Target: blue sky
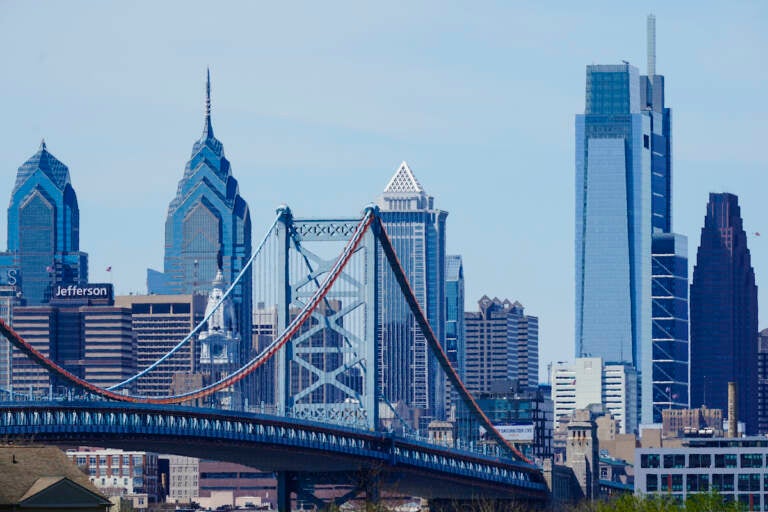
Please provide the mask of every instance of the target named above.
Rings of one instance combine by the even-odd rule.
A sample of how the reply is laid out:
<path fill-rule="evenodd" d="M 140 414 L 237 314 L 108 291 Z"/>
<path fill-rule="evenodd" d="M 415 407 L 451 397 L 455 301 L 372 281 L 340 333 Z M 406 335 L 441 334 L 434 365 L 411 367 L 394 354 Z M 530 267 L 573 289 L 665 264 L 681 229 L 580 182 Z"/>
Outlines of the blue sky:
<path fill-rule="evenodd" d="M 768 268 L 768 205 L 764 199 L 767 184 L 768 88 L 768 3 L 763 1 L 699 2 L 303 2 L 0 2 L 2 126 L 0 130 L 0 198 L 9 197 L 17 167 L 36 151 L 43 136 L 51 152 L 69 166 L 81 211 L 81 249 L 90 254 L 91 282 L 114 281 L 118 293 L 144 292 L 146 267 L 162 268 L 164 219 L 194 142 L 202 131 L 205 67 L 211 66 L 214 127 L 251 209 L 255 240 L 263 235 L 278 204 L 286 203 L 301 217 L 354 216 L 380 193 L 402 159 L 407 161 L 438 207 L 448 211 L 448 249 L 464 256 L 468 311 L 483 294 L 519 300 L 540 319 L 542 363 L 573 358 L 574 115 L 584 110 L 585 64 L 628 61 L 645 71 L 645 17 L 652 12 L 657 16 L 657 73 L 666 75 L 667 103 L 673 110 L 673 229 L 689 236 L 689 257 L 694 260 L 709 191 L 738 193 L 759 287 Z M 0 209 L 0 249 L 5 247 L 7 217 Z M 760 327 L 768 327 L 768 308 L 763 308 Z M 760 302 L 768 304 L 765 287 L 760 286 Z"/>

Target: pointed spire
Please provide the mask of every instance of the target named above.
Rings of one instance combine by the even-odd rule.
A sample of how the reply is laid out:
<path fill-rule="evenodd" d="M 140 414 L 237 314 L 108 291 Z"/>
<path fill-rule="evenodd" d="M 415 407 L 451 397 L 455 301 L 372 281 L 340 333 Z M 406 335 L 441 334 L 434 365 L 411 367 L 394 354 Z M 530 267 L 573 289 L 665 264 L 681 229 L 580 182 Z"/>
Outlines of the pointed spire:
<path fill-rule="evenodd" d="M 41 151 L 43 151 L 47 149 L 47 148 L 44 137 L 43 139 L 42 137 L 39 149 Z"/>
<path fill-rule="evenodd" d="M 203 135 L 203 140 L 206 140 L 214 136 L 211 120 L 211 97 L 210 92 L 211 88 L 210 83 L 210 71 L 208 67 L 206 70 L 206 88 L 205 111 L 205 121 Z"/>

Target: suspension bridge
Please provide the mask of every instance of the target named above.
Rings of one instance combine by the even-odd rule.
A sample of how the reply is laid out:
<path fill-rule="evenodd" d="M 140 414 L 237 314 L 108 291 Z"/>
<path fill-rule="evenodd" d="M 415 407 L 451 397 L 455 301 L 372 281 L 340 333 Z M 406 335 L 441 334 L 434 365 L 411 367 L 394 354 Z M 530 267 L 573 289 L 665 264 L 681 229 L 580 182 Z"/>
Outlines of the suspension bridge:
<path fill-rule="evenodd" d="M 377 208 L 371 205 L 356 219 L 297 219 L 288 207 L 282 207 L 246 265 L 196 327 L 170 351 L 128 379 L 104 389 L 69 372 L 20 336 L 13 328 L 0 319 L 0 331 L 13 346 L 70 388 L 65 399 L 12 400 L 0 403 L 0 436 L 58 444 L 85 444 L 168 453 L 235 462 L 278 474 L 278 510 L 291 510 L 293 500 L 324 506 L 314 491 L 316 485 L 344 483 L 350 491 L 334 498 L 337 504 L 360 495 L 372 500 L 388 490 L 435 500 L 466 500 L 480 497 L 542 504 L 547 500 L 547 487 L 540 471 L 497 431 L 463 384 L 435 334 L 413 290 Z M 254 304 L 273 305 L 277 334 L 253 356 L 246 351 L 232 356 L 200 387 L 158 397 L 135 394 L 136 383 L 171 361 L 210 324 L 249 270 L 253 276 Z M 421 360 L 421 389 L 394 384 L 408 381 L 413 367 Z M 432 436 L 424 433 L 425 420 L 449 427 L 446 435 Z M 422 418 L 402 418 L 398 404 L 406 403 L 421 411 Z M 419 342 L 403 349 L 390 341 L 403 332 Z"/>

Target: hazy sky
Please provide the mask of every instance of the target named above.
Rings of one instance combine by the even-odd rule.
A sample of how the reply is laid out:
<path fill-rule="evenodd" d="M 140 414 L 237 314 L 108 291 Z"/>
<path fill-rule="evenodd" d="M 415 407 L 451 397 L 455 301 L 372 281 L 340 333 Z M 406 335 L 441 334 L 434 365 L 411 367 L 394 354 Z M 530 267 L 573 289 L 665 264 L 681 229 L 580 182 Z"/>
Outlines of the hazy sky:
<path fill-rule="evenodd" d="M 767 139 L 768 135 L 768 1 L 535 2 L 81 2 L 0 1 L 0 31 L 2 122 L 0 130 L 0 201 L 7 201 L 19 166 L 36 151 L 43 136 L 52 154 L 68 165 L 80 205 L 81 249 L 89 253 L 91 282 L 114 281 L 117 293 L 145 292 L 146 267 L 162 269 L 164 220 L 193 144 L 202 131 L 205 67 L 211 66 L 214 126 L 251 210 L 255 239 L 261 238 L 280 203 L 287 203 L 299 217 L 355 216 L 380 193 L 401 161 L 405 159 L 440 209 L 448 210 L 448 250 L 464 256 L 468 310 L 474 310 L 482 294 L 520 300 L 528 313 L 540 316 L 541 381 L 548 361 L 573 358 L 574 115 L 584 110 L 585 64 L 629 61 L 645 73 L 645 19 L 651 11 L 657 16 L 657 73 L 666 76 L 666 96 L 673 120 L 673 229 L 689 236 L 689 257 L 693 263 L 710 190 L 738 193 L 763 305 L 768 303 L 763 277 L 768 273 Z M 0 250 L 5 247 L 7 212 L 0 208 Z M 768 307 L 762 307 L 760 328 L 768 327 Z"/>

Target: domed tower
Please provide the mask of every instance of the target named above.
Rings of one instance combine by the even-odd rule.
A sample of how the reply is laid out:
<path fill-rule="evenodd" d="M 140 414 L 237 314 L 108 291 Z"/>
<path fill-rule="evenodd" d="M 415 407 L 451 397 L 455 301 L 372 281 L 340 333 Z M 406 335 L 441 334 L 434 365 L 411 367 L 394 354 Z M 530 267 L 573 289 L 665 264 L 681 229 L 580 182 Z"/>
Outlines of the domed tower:
<path fill-rule="evenodd" d="M 227 285 L 220 267 L 212 283 L 205 314 L 206 318 L 210 314 L 207 325 L 207 329 L 199 335 L 200 349 L 200 371 L 205 375 L 208 382 L 215 382 L 235 371 L 240 365 L 239 349 L 240 345 L 240 336 L 238 330 L 238 321 L 233 302 L 229 297 L 224 298 Z M 241 399 L 234 385 L 215 394 L 213 401 L 214 406 L 229 409 L 239 409 Z"/>

